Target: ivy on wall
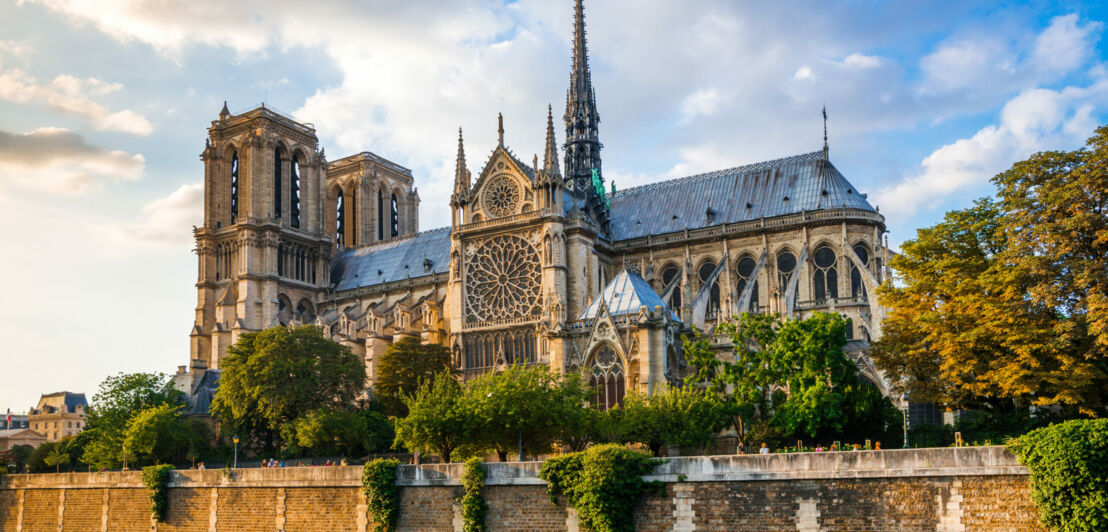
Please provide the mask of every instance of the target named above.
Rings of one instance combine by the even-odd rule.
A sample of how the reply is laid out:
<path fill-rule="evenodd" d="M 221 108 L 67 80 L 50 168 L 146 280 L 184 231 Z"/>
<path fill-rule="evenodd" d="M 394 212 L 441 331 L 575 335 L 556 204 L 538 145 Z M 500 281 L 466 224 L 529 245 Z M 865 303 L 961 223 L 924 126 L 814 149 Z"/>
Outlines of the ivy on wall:
<path fill-rule="evenodd" d="M 165 522 L 168 505 L 168 487 L 170 471 L 174 469 L 174 465 L 164 464 L 144 467 L 142 471 L 142 482 L 145 488 L 149 491 L 149 495 L 151 502 L 151 511 L 157 522 Z"/>
<path fill-rule="evenodd" d="M 1071 532 L 1101 531 L 1108 530 L 1108 459 L 1108 419 L 1074 420 L 1035 430 L 1008 442 L 1007 446 L 1030 471 L 1031 496 L 1039 509 L 1041 523 L 1049 529 Z"/>
<path fill-rule="evenodd" d="M 482 492 L 486 478 L 486 474 L 480 458 L 475 457 L 465 461 L 462 481 L 464 493 L 461 502 L 461 510 L 463 518 L 463 532 L 486 532 L 485 518 L 488 508 Z"/>
<path fill-rule="evenodd" d="M 593 532 L 634 532 L 633 512 L 647 492 L 660 493 L 664 488 L 663 482 L 644 482 L 642 476 L 648 474 L 663 461 L 652 457 L 650 453 L 629 449 L 617 444 L 594 446 L 584 451 L 551 458 L 543 464 L 539 476 L 548 483 L 548 494 L 553 504 L 558 504 L 558 497 L 563 496 L 577 509 L 580 526 L 585 530 Z"/>
<path fill-rule="evenodd" d="M 374 459 L 364 464 L 362 475 L 362 488 L 367 500 L 367 507 L 374 524 L 373 532 L 394 532 L 396 523 L 399 513 L 399 489 L 397 485 L 397 471 L 399 464 L 398 460 L 392 459 Z"/>

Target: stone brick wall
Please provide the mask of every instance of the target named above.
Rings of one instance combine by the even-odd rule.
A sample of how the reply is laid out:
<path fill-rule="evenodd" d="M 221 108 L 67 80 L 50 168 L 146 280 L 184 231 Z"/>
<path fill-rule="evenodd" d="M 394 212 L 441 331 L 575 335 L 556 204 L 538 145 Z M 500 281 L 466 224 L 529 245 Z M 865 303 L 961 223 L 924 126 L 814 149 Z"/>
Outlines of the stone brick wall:
<path fill-rule="evenodd" d="M 1027 473 L 1001 447 L 981 450 L 954 449 L 813 455 L 677 458 L 658 468 L 652 478 L 666 482 L 664 493 L 647 496 L 636 512 L 636 530 L 647 532 L 706 530 L 1039 531 L 1037 510 L 1030 498 Z M 149 501 L 138 472 L 47 475 L 11 475 L 0 480 L 0 532 L 65 531 L 270 531 L 295 532 L 366 531 L 372 528 L 360 487 L 360 467 L 237 470 L 234 479 L 224 479 L 218 471 L 181 471 L 172 473 L 167 523 L 151 522 Z M 535 477 L 540 463 L 488 464 L 488 520 L 489 530 L 578 531 L 575 510 L 549 502 L 543 483 Z M 403 466 L 400 472 L 401 496 L 400 531 L 460 531 L 460 465 Z"/>

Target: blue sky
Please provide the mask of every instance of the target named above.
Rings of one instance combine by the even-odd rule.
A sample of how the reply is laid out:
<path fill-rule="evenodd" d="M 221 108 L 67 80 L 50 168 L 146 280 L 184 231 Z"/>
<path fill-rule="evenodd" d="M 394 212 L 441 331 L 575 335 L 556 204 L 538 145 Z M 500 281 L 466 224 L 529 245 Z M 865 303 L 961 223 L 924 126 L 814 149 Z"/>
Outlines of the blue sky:
<path fill-rule="evenodd" d="M 0 2 L 0 239 L 6 251 L 0 274 L 7 281 L 0 313 L 3 373 L 0 407 L 24 412 L 41 394 L 64 389 L 92 394 L 103 376 L 120 371 L 169 371 L 188 360 L 188 334 L 196 305 L 190 227 L 200 222 L 201 151 L 207 127 L 226 99 L 233 112 L 263 101 L 315 126 L 330 159 L 368 149 L 413 169 L 422 199 L 421 228 L 447 224 L 457 127 L 464 127 L 469 165 L 476 171 L 495 144 L 497 112 L 504 112 L 507 142 L 522 159 L 542 151 L 547 103 L 562 113 L 570 60 L 572 2 L 543 0 L 451 2 L 420 0 L 403 2 L 320 0 L 309 5 L 290 1 L 22 0 Z M 1098 2 L 843 2 L 755 3 L 735 1 L 591 0 L 586 2 L 591 60 L 599 104 L 606 177 L 622 187 L 820 149 L 822 140 L 821 105 L 829 109 L 832 162 L 888 217 L 890 243 L 897 244 L 952 210 L 990 193 L 989 177 L 1037 150 L 1078 148 L 1108 114 L 1108 44 L 1104 40 L 1108 8 Z"/>

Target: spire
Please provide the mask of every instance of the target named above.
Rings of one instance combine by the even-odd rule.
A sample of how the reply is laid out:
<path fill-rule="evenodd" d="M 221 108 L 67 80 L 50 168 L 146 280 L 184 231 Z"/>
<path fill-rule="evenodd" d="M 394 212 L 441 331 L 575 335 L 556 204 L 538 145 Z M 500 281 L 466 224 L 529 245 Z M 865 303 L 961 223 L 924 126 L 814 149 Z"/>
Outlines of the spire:
<path fill-rule="evenodd" d="M 826 105 L 824 104 L 822 109 L 823 125 L 823 158 L 827 160 L 829 153 L 828 135 L 827 124 L 828 116 L 827 114 Z"/>
<path fill-rule="evenodd" d="M 602 231 L 608 232 L 608 206 L 604 200 L 603 179 L 600 154 L 602 147 L 598 132 L 599 116 L 589 67 L 583 1 L 575 0 L 573 54 L 571 75 L 564 120 L 566 129 L 565 148 L 565 179 L 567 186 L 578 200 L 583 201 L 583 207 Z"/>
<path fill-rule="evenodd" d="M 223 106 L 219 114 L 219 118 L 220 120 L 224 120 L 228 117 L 232 115 L 231 114 L 228 109 L 226 100 L 225 102 L 224 100 Z"/>
<path fill-rule="evenodd" d="M 456 199 L 461 199 L 467 194 L 470 188 L 469 175 L 466 165 L 462 132 L 462 128 L 459 128 L 458 149 L 456 162 L 455 181 L 454 194 Z"/>
<path fill-rule="evenodd" d="M 583 0 L 575 0 L 574 27 L 574 44 L 573 67 L 570 90 L 578 100 L 591 96 L 591 75 L 588 64 L 587 43 L 585 32 L 585 18 L 583 4 Z"/>
<path fill-rule="evenodd" d="M 553 123 L 552 112 L 552 106 L 548 105 L 548 119 L 543 167 L 543 171 L 550 176 L 555 176 L 560 174 L 559 165 L 557 160 L 558 154 Z"/>
<path fill-rule="evenodd" d="M 498 144 L 500 147 L 504 147 L 504 133 L 503 118 L 502 113 L 498 113 Z"/>

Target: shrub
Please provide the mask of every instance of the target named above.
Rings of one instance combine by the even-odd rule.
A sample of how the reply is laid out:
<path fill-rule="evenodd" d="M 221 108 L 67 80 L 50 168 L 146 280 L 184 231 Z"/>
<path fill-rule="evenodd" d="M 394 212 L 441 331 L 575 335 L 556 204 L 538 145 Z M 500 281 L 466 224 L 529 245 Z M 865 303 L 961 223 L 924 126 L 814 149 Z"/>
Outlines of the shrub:
<path fill-rule="evenodd" d="M 394 530 L 399 511 L 399 489 L 396 484 L 399 462 L 394 459 L 374 459 L 364 464 L 362 476 L 362 486 L 367 502 L 367 506 L 374 523 L 374 532 L 390 532 Z"/>
<path fill-rule="evenodd" d="M 644 482 L 641 476 L 651 472 L 662 460 L 655 459 L 648 453 L 633 450 L 613 444 L 592 447 L 585 451 L 548 459 L 542 466 L 540 477 L 548 483 L 548 495 L 556 505 L 559 496 L 564 496 L 577 510 L 580 524 L 584 530 L 595 532 L 630 532 L 634 530 L 633 511 L 648 490 L 659 491 L 664 487 L 660 482 Z"/>
<path fill-rule="evenodd" d="M 463 519 L 463 532 L 482 532 L 486 531 L 485 518 L 487 511 L 487 505 L 482 492 L 486 477 L 485 471 L 480 458 L 474 457 L 465 462 L 462 480 L 464 492 L 461 502 L 461 508 Z"/>
<path fill-rule="evenodd" d="M 144 467 L 142 471 L 142 481 L 144 486 L 150 491 L 149 495 L 151 502 L 151 511 L 155 518 L 159 522 L 165 522 L 166 513 L 168 506 L 168 492 L 169 472 L 173 469 L 173 465 L 166 464 Z"/>
<path fill-rule="evenodd" d="M 1108 530 L 1108 514 L 1104 513 L 1108 505 L 1108 419 L 1074 420 L 1035 430 L 1008 442 L 1008 447 L 1030 471 L 1032 497 L 1039 509 L 1042 524 L 1049 529 L 1075 532 Z"/>

